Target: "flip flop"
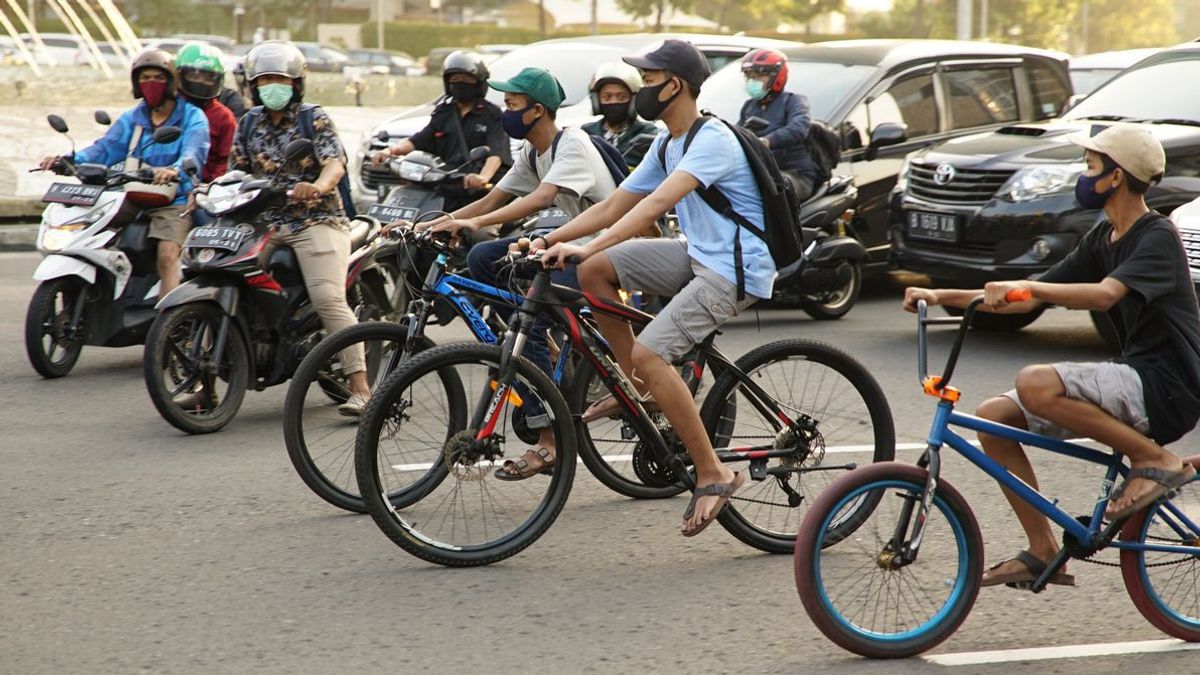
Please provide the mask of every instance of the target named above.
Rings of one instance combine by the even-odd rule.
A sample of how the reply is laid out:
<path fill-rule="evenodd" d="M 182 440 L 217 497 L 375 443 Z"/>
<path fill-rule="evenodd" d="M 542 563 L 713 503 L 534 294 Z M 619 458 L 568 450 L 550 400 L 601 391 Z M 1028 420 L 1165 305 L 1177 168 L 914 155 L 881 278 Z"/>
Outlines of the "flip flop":
<path fill-rule="evenodd" d="M 544 446 L 527 449 L 522 458 L 515 460 L 506 460 L 501 467 L 495 470 L 494 475 L 498 480 L 513 481 L 524 480 L 540 473 L 549 475 L 555 462 L 555 458 L 549 449 Z M 511 473 L 514 469 L 517 473 Z M 533 461 L 538 463 L 534 466 Z"/>
<path fill-rule="evenodd" d="M 733 480 L 728 483 L 717 483 L 698 488 L 692 492 L 692 496 L 683 516 L 686 521 L 694 515 L 696 505 L 699 499 L 706 496 L 719 496 L 718 502 L 708 517 L 701 521 L 697 527 L 690 531 L 680 531 L 686 537 L 693 537 L 699 534 L 712 523 L 727 504 L 730 498 L 746 482 L 746 472 L 736 472 Z"/>
<path fill-rule="evenodd" d="M 1137 478 L 1147 479 L 1157 484 L 1154 489 L 1135 500 L 1132 504 L 1117 512 L 1106 512 L 1105 517 L 1111 522 L 1124 519 L 1164 497 L 1169 498 L 1181 487 L 1196 475 L 1196 470 L 1191 464 L 1185 463 L 1179 471 L 1174 472 L 1158 468 L 1135 468 L 1130 470 L 1125 480 L 1109 498 L 1110 508 L 1114 501 L 1121 498 L 1130 482 Z"/>
<path fill-rule="evenodd" d="M 1022 572 L 1010 572 L 1002 575 L 996 574 L 984 577 L 980 586 L 994 586 L 1003 584 L 1013 588 L 1024 589 L 1021 585 L 1027 586 L 1037 580 L 1046 569 L 1047 564 L 1026 550 L 1021 550 L 1012 558 L 1000 562 L 988 568 L 988 573 L 1010 562 L 1016 561 L 1022 563 L 1026 569 Z M 1049 579 L 1048 583 L 1057 585 L 1076 586 L 1075 576 L 1059 571 Z"/>
<path fill-rule="evenodd" d="M 610 394 L 589 406 L 581 417 L 581 422 L 588 423 L 605 418 L 616 419 L 624 410 L 614 396 Z M 647 413 L 657 412 L 661 410 L 660 406 L 651 398 L 645 398 L 640 401 Z"/>

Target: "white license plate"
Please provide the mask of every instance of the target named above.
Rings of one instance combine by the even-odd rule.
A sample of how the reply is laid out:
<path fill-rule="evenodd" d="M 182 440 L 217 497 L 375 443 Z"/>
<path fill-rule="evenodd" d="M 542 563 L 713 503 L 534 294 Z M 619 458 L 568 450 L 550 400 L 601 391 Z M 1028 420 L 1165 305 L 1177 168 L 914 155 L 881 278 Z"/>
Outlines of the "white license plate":
<path fill-rule="evenodd" d="M 958 242 L 958 237 L 957 225 L 958 221 L 955 215 L 920 212 L 909 212 L 908 217 L 908 233 L 909 237 L 948 242 Z"/>
<path fill-rule="evenodd" d="M 372 205 L 367 212 L 369 216 L 377 219 L 381 222 L 387 224 L 402 220 L 411 222 L 418 216 L 418 209 L 411 207 L 403 207 L 391 206 L 377 203 Z"/>

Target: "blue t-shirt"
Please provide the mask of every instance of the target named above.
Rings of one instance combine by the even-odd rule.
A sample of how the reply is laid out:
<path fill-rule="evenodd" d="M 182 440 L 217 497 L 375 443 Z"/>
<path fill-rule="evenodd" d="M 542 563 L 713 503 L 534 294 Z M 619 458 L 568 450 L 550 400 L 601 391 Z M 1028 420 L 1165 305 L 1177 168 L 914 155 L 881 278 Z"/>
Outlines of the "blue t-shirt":
<path fill-rule="evenodd" d="M 694 177 L 705 187 L 714 185 L 730 200 L 733 210 L 760 228 L 764 227 L 762 199 L 748 162 L 738 141 L 730 130 L 720 120 L 709 120 L 696 134 L 687 152 L 683 155 L 684 136 L 672 140 L 667 132 L 658 136 L 644 159 L 620 187 L 630 193 L 649 195 L 674 171 L 683 171 Z M 736 285 L 737 279 L 734 263 L 734 239 L 740 228 L 734 221 L 711 209 L 697 192 L 692 191 L 676 207 L 682 231 L 687 239 L 689 256 Z M 759 298 L 770 298 L 776 271 L 775 265 L 765 242 L 750 231 L 740 232 L 746 293 Z M 660 144 L 667 141 L 666 168 L 658 161 Z"/>

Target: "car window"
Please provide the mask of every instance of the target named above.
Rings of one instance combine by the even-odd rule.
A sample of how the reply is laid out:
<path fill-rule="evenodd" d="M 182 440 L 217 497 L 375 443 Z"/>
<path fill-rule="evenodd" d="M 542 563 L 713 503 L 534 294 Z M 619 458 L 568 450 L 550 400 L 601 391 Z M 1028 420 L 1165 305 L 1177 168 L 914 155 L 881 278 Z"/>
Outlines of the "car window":
<path fill-rule="evenodd" d="M 877 70 L 874 66 L 851 65 L 829 62 L 807 61 L 788 61 L 789 76 L 785 89 L 791 92 L 805 95 L 809 101 L 813 118 L 829 122 L 834 111 Z M 733 122 L 737 121 L 743 104 L 748 98 L 745 89 L 745 79 L 737 62 L 732 62 L 729 66 L 717 72 L 704 83 L 698 102 L 701 109 L 708 109 L 718 116 Z"/>
<path fill-rule="evenodd" d="M 947 90 L 952 129 L 966 129 L 1019 120 L 1019 114 L 1012 68 L 992 68 L 975 70 L 958 70 L 945 72 L 942 77 Z"/>
<path fill-rule="evenodd" d="M 867 128 L 872 129 L 882 123 L 896 123 L 906 125 L 909 138 L 933 134 L 939 132 L 939 119 L 932 75 L 923 74 L 902 79 L 894 83 L 882 94 L 873 98 L 866 104 Z"/>
<path fill-rule="evenodd" d="M 1059 71 L 1044 61 L 1028 61 L 1027 66 L 1027 75 L 1033 95 L 1035 112 L 1035 119 L 1046 119 L 1057 117 L 1064 109 L 1071 95 L 1071 91 L 1060 77 Z"/>
<path fill-rule="evenodd" d="M 1187 51 L 1163 55 L 1152 63 L 1127 70 L 1102 86 L 1068 112 L 1068 118 L 1075 119 L 1098 116 L 1142 120 L 1182 119 L 1200 122 L 1200 97 L 1179 94 L 1182 83 L 1200 81 L 1200 51 Z"/>
<path fill-rule="evenodd" d="M 1089 94 L 1121 72 L 1121 70 L 1104 68 L 1105 69 L 1074 69 L 1069 72 L 1074 92 L 1079 95 L 1085 95 Z"/>
<path fill-rule="evenodd" d="M 47 38 L 43 37 L 42 42 L 48 47 L 78 48 L 82 45 L 79 41 L 69 38 Z"/>

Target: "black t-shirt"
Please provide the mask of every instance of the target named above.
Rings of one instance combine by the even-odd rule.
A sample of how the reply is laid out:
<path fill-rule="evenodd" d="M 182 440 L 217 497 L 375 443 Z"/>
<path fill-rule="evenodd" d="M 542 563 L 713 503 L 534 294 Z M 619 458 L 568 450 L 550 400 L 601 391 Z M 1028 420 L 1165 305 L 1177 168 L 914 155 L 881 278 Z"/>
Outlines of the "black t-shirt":
<path fill-rule="evenodd" d="M 464 116 L 460 116 L 457 105 L 453 101 L 446 99 L 436 107 L 427 126 L 409 138 L 416 149 L 434 154 L 454 167 L 466 161 L 470 149 L 486 145 L 490 147 L 493 155 L 501 157 L 503 167 L 512 166 L 510 141 L 501 124 L 501 111 L 497 106 L 485 100 L 479 102 Z"/>
<path fill-rule="evenodd" d="M 1091 229 L 1068 256 L 1040 277 L 1041 281 L 1056 283 L 1097 283 L 1110 276 L 1128 286 L 1130 292 L 1108 313 L 1121 336 L 1122 354 L 1114 361 L 1132 366 L 1141 378 L 1152 438 L 1160 444 L 1170 443 L 1191 430 L 1200 416 L 1200 314 L 1183 245 L 1174 226 L 1161 214 L 1150 212 L 1138 220 L 1123 237 L 1111 242 L 1113 227 L 1107 220 Z"/>

